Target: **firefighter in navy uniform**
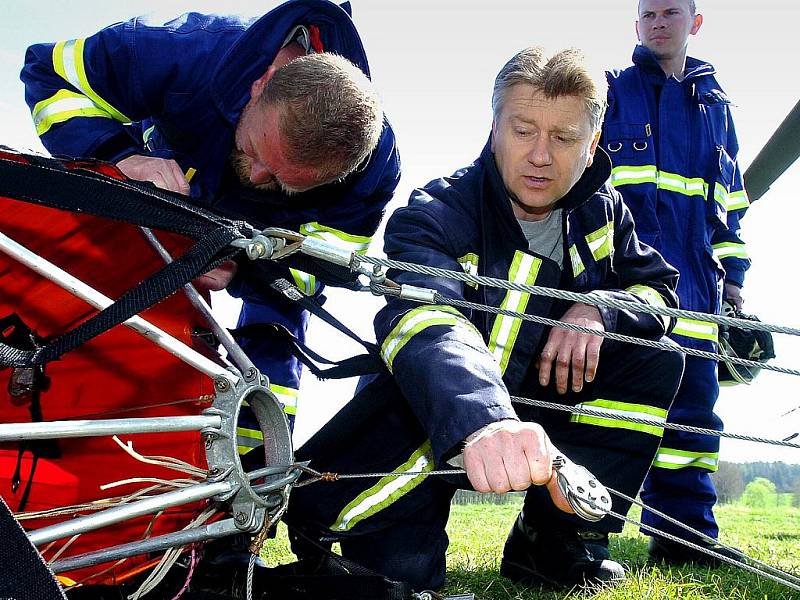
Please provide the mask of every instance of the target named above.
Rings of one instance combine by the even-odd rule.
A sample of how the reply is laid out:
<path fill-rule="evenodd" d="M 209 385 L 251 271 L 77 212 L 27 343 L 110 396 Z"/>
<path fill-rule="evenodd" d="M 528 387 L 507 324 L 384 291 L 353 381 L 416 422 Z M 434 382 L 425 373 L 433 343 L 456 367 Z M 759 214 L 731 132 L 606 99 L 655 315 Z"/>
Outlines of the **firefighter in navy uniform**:
<path fill-rule="evenodd" d="M 728 99 L 716 79 L 713 65 L 687 56 L 688 37 L 697 33 L 703 21 L 692 0 L 640 0 L 638 7 L 637 31 L 641 44 L 635 47 L 632 67 L 609 73 L 609 102 L 601 145 L 613 160 L 612 182 L 634 215 L 640 239 L 656 248 L 681 274 L 677 290 L 681 308 L 719 315 L 723 296 L 739 311 L 743 305 L 740 290 L 750 262 L 739 232 L 740 221 L 749 204 L 737 162 L 738 145 Z M 720 438 L 692 433 L 668 431 L 641 492 L 644 503 L 716 539 L 719 532 L 712 510 L 717 496 L 710 475 L 718 467 Z M 713 410 L 719 393 L 716 361 L 687 356 L 685 374 L 669 416 L 673 422 L 721 431 L 723 424 Z M 679 319 L 670 337 L 683 346 L 713 352 L 717 350 L 718 326 L 709 322 Z M 722 564 L 717 559 L 656 535 L 650 542 L 650 557 L 676 563 L 695 562 L 710 565 Z M 653 513 L 644 511 L 643 523 L 685 539 L 688 533 Z M 689 540 L 735 558 L 729 551 L 690 535 Z"/>
<path fill-rule="evenodd" d="M 109 26 L 90 37 L 30 46 L 21 76 L 35 125 L 45 147 L 54 154 L 97 158 L 115 163 L 124 174 L 191 197 L 213 209 L 259 226 L 284 227 L 334 243 L 353 251 L 365 252 L 399 181 L 399 161 L 393 131 L 383 115 L 377 94 L 370 84 L 366 54 L 346 3 L 341 6 L 327 0 L 290 0 L 250 23 L 228 16 L 188 13 L 162 25 L 141 17 Z M 291 423 L 296 412 L 301 364 L 285 348 L 271 340 L 239 340 L 252 361 L 270 380 L 271 388 L 283 405 Z M 237 276 L 227 290 L 244 300 L 239 326 L 275 322 L 304 340 L 308 313 L 276 292 L 253 289 Z M 246 407 L 239 438 L 240 454 L 247 455 L 262 444 L 255 420 Z M 321 289 L 314 277 L 300 271 L 278 272 L 310 295 Z M 200 284 L 211 289 L 224 288 L 233 274 L 232 264 L 207 276 Z"/>
<path fill-rule="evenodd" d="M 629 415 L 664 420 L 680 379 L 684 362 L 680 354 L 618 343 L 595 336 L 548 328 L 513 317 L 391 299 L 374 320 L 384 362 L 392 374 L 363 379 L 355 399 L 298 452 L 317 469 L 336 472 L 431 471 L 461 453 L 469 481 L 478 492 L 527 490 L 524 508 L 507 541 L 500 573 L 518 581 L 569 586 L 624 578 L 623 568 L 608 557 L 606 532 L 620 530 L 623 524 L 606 516 L 595 533 L 594 552 L 581 536 L 582 522 L 567 512 L 552 475 L 552 459 L 557 451 L 588 468 L 606 485 L 635 496 L 661 440 L 663 428 L 626 423 L 613 415 Z M 607 182 L 611 169 L 606 153 L 596 150 L 607 92 L 589 74 L 578 51 L 562 51 L 549 59 L 533 47 L 517 54 L 498 74 L 493 98 L 494 118 L 491 139 L 474 164 L 413 192 L 408 207 L 397 210 L 387 224 L 384 249 L 390 258 L 443 268 L 658 306 L 676 307 L 677 274 L 653 249 L 638 242 L 630 212 Z M 341 540 L 342 554 L 392 578 L 410 581 L 416 588 L 437 588 L 445 582 L 446 525 L 454 485 L 440 478 L 413 475 L 319 484 L 294 490 L 288 516 L 300 554 L 308 551 L 307 539 Z M 417 274 L 389 271 L 389 276 L 399 283 L 434 289 L 446 296 L 556 318 L 595 329 L 660 340 L 671 327 L 670 319 L 626 310 L 603 308 Z M 511 394 L 606 410 L 612 414 L 601 419 L 511 406 Z M 614 499 L 614 509 L 624 513 L 629 507 Z"/>

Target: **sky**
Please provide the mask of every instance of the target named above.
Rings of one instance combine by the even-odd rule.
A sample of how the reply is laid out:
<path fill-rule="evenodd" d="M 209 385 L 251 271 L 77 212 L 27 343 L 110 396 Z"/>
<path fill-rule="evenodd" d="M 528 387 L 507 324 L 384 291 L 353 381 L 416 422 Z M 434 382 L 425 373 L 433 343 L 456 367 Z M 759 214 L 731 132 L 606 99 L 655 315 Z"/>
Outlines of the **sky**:
<path fill-rule="evenodd" d="M 403 177 L 387 213 L 406 203 L 411 190 L 474 161 L 487 139 L 491 123 L 490 99 L 492 83 L 499 68 L 518 50 L 535 44 L 554 49 L 572 46 L 582 48 L 596 68 L 627 67 L 635 42 L 636 0 L 485 1 L 465 0 L 352 0 L 353 16 L 367 50 L 373 78 L 395 130 L 403 164 Z M 745 169 L 800 96 L 800 79 L 789 71 L 794 61 L 800 4 L 777 0 L 698 0 L 698 9 L 706 17 L 700 32 L 690 40 L 690 54 L 714 63 L 720 82 L 735 104 L 735 118 L 741 149 L 738 161 Z M 111 23 L 149 12 L 168 19 L 188 10 L 258 15 L 278 2 L 166 1 L 151 0 L 111 3 L 106 0 L 41 1 L 4 3 L 0 34 L 0 144 L 43 152 L 32 127 L 18 75 L 28 44 L 86 36 Z M 744 289 L 745 311 L 758 315 L 763 322 L 800 327 L 796 302 L 798 285 L 794 278 L 796 225 L 800 220 L 796 191 L 800 188 L 800 167 L 796 163 L 748 213 L 743 222 L 743 234 L 753 261 Z M 753 385 L 723 389 L 716 409 L 732 432 L 780 439 L 800 430 L 800 409 L 783 416 L 800 404 L 800 381 L 794 376 L 763 372 Z M 303 378 L 295 441 L 301 443 L 348 399 L 355 382 L 320 382 L 308 374 Z M 372 318 L 383 302 L 369 295 L 333 290 L 326 307 L 364 337 L 373 339 Z M 720 459 L 738 462 L 764 460 L 800 463 L 800 451 L 723 439 Z M 315 322 L 308 333 L 311 347 L 333 358 L 360 352 L 360 348 L 324 324 Z M 777 364 L 800 369 L 800 339 L 776 335 Z M 214 297 L 215 309 L 226 324 L 235 324 L 237 304 L 219 293 Z M 380 231 L 370 253 L 381 255 Z"/>

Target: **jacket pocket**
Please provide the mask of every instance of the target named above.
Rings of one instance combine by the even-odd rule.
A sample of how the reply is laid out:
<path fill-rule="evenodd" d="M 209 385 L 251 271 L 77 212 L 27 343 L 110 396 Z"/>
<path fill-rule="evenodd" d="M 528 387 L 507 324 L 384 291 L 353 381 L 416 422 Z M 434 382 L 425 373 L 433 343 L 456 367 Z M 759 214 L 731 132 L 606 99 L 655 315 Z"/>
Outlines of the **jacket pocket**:
<path fill-rule="evenodd" d="M 603 147 L 610 156 L 613 166 L 611 183 L 622 194 L 626 205 L 631 209 L 636 225 L 636 229 L 642 239 L 652 244 L 658 239 L 661 231 L 657 216 L 657 189 L 658 173 L 651 129 L 649 124 L 625 123 L 606 123 L 604 130 L 604 142 Z"/>
<path fill-rule="evenodd" d="M 614 165 L 622 164 L 636 166 L 654 164 L 655 155 L 652 146 L 650 124 L 610 123 L 605 126 L 605 149 L 609 154 Z"/>

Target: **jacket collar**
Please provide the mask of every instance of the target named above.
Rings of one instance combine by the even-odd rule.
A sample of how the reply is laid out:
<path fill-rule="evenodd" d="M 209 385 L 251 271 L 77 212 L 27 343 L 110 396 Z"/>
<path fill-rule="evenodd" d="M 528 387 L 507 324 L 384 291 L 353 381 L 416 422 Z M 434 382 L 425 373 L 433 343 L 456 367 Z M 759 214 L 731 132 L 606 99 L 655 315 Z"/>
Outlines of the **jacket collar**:
<path fill-rule="evenodd" d="M 659 76 L 662 80 L 665 79 L 664 73 L 657 61 L 655 55 L 651 50 L 638 43 L 634 50 L 632 59 L 634 64 L 649 74 Z M 711 64 L 692 57 L 687 56 L 686 61 L 684 77 L 684 81 L 704 76 L 715 74 L 715 69 Z"/>
<path fill-rule="evenodd" d="M 609 178 L 611 174 L 611 162 L 609 157 L 602 148 L 598 145 L 592 165 L 586 168 L 580 178 L 568 192 L 565 196 L 556 202 L 555 207 L 571 211 L 589 200 L 603 185 Z M 484 165 L 488 183 L 492 193 L 487 201 L 496 203 L 501 213 L 507 213 L 513 217 L 513 212 L 508 194 L 496 164 L 494 154 L 491 149 L 491 137 L 483 150 L 478 161 Z"/>
<path fill-rule="evenodd" d="M 353 62 L 369 76 L 369 68 L 364 49 L 354 24 L 347 11 L 349 4 L 341 6 L 327 0 L 289 0 L 261 17 L 250 22 L 241 35 L 222 58 L 211 79 L 211 95 L 213 103 L 226 121 L 234 125 L 250 96 L 251 84 L 264 74 L 278 52 L 290 31 L 297 25 L 316 25 L 320 30 L 323 47 L 326 51 L 333 51 L 344 56 Z"/>

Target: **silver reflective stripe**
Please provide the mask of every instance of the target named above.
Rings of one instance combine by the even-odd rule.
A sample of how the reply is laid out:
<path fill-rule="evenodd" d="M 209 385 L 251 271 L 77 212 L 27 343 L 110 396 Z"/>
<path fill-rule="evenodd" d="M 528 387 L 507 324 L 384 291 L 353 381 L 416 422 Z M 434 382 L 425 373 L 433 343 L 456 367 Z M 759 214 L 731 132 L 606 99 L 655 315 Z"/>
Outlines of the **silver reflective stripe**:
<path fill-rule="evenodd" d="M 382 478 L 374 485 L 360 494 L 342 509 L 333 525 L 329 528 L 336 531 L 349 531 L 359 522 L 386 508 L 411 491 L 424 481 L 425 475 L 419 474 L 404 476 L 387 476 Z M 428 472 L 433 470 L 434 464 L 430 441 L 426 441 L 421 447 L 414 452 L 408 460 L 393 471 L 395 473 L 403 473 Z"/>
<path fill-rule="evenodd" d="M 705 469 L 713 472 L 717 470 L 718 466 L 719 456 L 719 452 L 696 452 L 667 448 L 659 448 L 658 452 L 653 462 L 654 467 L 672 470 L 693 467 Z"/>
<path fill-rule="evenodd" d="M 678 318 L 676 325 L 671 334 L 681 335 L 687 337 L 706 340 L 714 342 L 718 342 L 718 325 L 710 322 L 683 318 Z"/>
<path fill-rule="evenodd" d="M 105 111 L 109 117 L 124 123 L 130 123 L 131 119 L 127 117 L 97 94 L 90 84 L 86 75 L 84 52 L 85 38 L 71 40 L 59 42 L 54 46 L 52 59 L 55 72 L 90 99 L 98 109 Z"/>
<path fill-rule="evenodd" d="M 32 116 L 37 135 L 41 135 L 45 133 L 55 124 L 64 122 L 74 117 L 100 117 L 111 118 L 106 112 L 99 108 L 87 97 L 78 93 L 62 89 L 51 97 L 36 104 L 33 109 Z"/>
<path fill-rule="evenodd" d="M 495 319 L 489 339 L 488 348 L 490 352 L 498 362 L 502 374 L 505 372 L 522 323 L 522 319 L 505 315 L 497 315 Z M 509 272 L 509 281 L 516 283 L 531 285 L 535 283 L 542 261 L 538 258 L 520 251 L 516 251 Z M 508 290 L 500 308 L 520 313 L 525 313 L 530 296 L 530 293 L 513 290 Z"/>
<path fill-rule="evenodd" d="M 427 305 L 410 310 L 405 313 L 398 323 L 387 336 L 381 346 L 381 355 L 389 370 L 393 370 L 393 361 L 402 348 L 416 335 L 431 326 L 443 325 L 455 327 L 462 327 L 477 337 L 482 345 L 483 340 L 476 328 L 456 309 L 448 306 L 432 305 Z"/>

